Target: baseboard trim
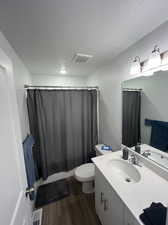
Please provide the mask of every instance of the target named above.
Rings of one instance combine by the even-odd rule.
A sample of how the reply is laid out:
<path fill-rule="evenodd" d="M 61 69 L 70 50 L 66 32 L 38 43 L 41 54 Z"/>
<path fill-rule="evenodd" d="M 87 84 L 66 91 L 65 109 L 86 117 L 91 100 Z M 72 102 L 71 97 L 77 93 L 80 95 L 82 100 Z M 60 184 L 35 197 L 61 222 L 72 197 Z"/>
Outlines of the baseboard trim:
<path fill-rule="evenodd" d="M 31 202 L 26 197 L 24 191 L 22 190 L 19 195 L 16 204 L 12 217 L 10 224 L 11 225 L 24 225 L 24 224 L 28 225 L 32 225 L 32 213 L 31 204 L 30 206 Z"/>
<path fill-rule="evenodd" d="M 21 206 L 24 193 L 23 192 L 22 190 L 20 193 L 17 201 L 16 204 L 13 215 L 11 220 L 10 225 L 17 225 L 17 222 L 19 225 L 18 221 L 15 220 L 18 220 L 18 216 L 19 210 Z M 23 224 L 23 221 L 19 221 L 22 222 L 19 224 Z"/>

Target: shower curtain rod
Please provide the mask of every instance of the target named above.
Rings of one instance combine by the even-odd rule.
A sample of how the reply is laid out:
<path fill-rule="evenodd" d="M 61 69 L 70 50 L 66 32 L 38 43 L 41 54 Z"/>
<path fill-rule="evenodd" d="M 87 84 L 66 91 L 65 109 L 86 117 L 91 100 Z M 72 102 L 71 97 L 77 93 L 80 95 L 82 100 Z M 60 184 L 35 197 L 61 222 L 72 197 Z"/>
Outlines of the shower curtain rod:
<path fill-rule="evenodd" d="M 67 86 L 38 86 L 24 85 L 24 88 L 27 89 L 62 89 L 77 90 L 86 90 L 84 89 L 90 90 L 94 89 L 99 90 L 99 87 L 95 86 L 96 87 L 88 87 L 90 86 L 82 87 Z"/>
<path fill-rule="evenodd" d="M 142 91 L 144 89 L 142 89 L 138 88 L 140 89 L 136 88 L 122 88 L 123 91 Z"/>

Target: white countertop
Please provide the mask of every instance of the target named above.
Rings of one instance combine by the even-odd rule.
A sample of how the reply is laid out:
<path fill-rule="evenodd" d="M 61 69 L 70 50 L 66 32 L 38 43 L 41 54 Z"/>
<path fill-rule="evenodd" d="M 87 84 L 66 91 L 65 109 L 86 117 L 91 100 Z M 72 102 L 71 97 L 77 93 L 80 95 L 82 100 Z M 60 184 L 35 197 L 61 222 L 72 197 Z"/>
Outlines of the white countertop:
<path fill-rule="evenodd" d="M 105 177 L 110 185 L 111 185 L 118 195 L 123 202 L 131 212 L 138 222 L 138 223 L 143 225 L 143 224 L 139 218 L 139 215 L 144 211 L 142 210 L 150 206 L 152 202 L 160 202 L 167 207 L 168 205 L 168 181 L 167 181 L 158 175 L 146 166 L 142 165 L 142 167 L 136 166 L 135 166 L 140 173 L 141 175 L 141 179 L 139 182 L 135 183 L 129 183 L 122 181 L 118 179 L 110 173 L 110 170 L 107 165 L 109 160 L 116 159 L 122 159 L 122 153 L 123 152 L 120 151 L 116 152 L 93 158 L 92 160 L 94 163 Z"/>

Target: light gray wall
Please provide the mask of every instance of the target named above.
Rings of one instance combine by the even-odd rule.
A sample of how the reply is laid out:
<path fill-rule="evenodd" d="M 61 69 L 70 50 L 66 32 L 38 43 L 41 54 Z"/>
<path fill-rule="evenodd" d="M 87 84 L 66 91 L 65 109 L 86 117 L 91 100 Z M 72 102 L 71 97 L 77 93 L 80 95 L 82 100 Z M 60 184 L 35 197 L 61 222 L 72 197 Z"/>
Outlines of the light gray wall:
<path fill-rule="evenodd" d="M 35 85 L 42 85 L 51 86 L 49 85 L 58 86 L 86 86 L 87 82 L 87 77 L 81 76 L 71 76 L 65 75 L 59 76 L 61 75 L 32 75 L 32 84 Z"/>
<path fill-rule="evenodd" d="M 123 88 L 142 88 L 141 107 L 141 142 L 143 143 L 150 144 L 151 128 L 152 127 L 146 126 L 145 127 L 144 121 L 146 118 L 148 119 L 164 121 L 168 122 L 168 106 L 167 102 L 168 92 L 168 71 L 163 72 L 161 71 L 159 72 L 153 74 L 155 75 L 148 77 L 142 77 L 129 80 L 123 82 Z"/>
<path fill-rule="evenodd" d="M 31 84 L 31 76 L 29 72 L 18 56 L 15 52 L 14 50 L 1 32 L 0 33 L 0 45 L 2 49 L 5 53 L 11 60 L 13 64 L 14 76 L 15 85 L 16 91 L 17 99 L 19 114 L 20 122 L 21 126 L 22 140 L 27 136 L 27 133 L 29 133 L 29 126 L 27 114 L 26 101 L 24 89 L 24 84 Z"/>
<path fill-rule="evenodd" d="M 0 57 L 1 65 L 5 67 L 6 71 L 1 72 L 1 82 L 1 110 L 6 103 L 7 105 L 1 112 L 1 144 L 0 173 L 1 180 L 0 182 L 1 190 L 0 194 L 1 204 L 4 207 L 0 207 L 0 211 L 1 219 L 0 217 L 1 224 L 22 224 L 25 217 L 27 224 L 30 224 L 26 218 L 26 214 L 30 218 L 32 217 L 31 206 L 29 199 L 25 199 L 25 196 L 22 190 L 26 190 L 27 185 L 24 161 L 22 145 L 23 140 L 29 131 L 28 121 L 27 119 L 26 102 L 23 85 L 26 83 L 31 83 L 30 74 L 5 38 L 1 32 L 0 34 Z M 6 114 L 9 122 L 3 124 L 2 119 Z M 4 86 L 5 85 L 8 94 L 5 95 Z M 4 84 L 3 79 L 3 74 L 5 78 L 6 84 Z M 9 129 L 6 132 L 4 128 Z M 2 95 L 4 96 L 2 99 Z"/>
<path fill-rule="evenodd" d="M 98 85 L 100 88 L 100 142 L 106 143 L 112 145 L 113 149 L 119 149 L 121 144 L 122 138 L 122 114 L 121 116 L 122 109 L 121 86 L 121 82 L 133 78 L 129 75 L 130 67 L 129 58 L 137 55 L 140 56 L 142 61 L 148 58 L 152 50 L 154 45 L 157 44 L 160 48 L 161 52 L 168 50 L 168 22 L 167 22 L 161 26 L 157 29 L 151 33 L 129 48 L 124 52 L 110 62 L 105 67 L 101 68 L 94 74 L 90 77 L 88 81 L 88 85 Z"/>

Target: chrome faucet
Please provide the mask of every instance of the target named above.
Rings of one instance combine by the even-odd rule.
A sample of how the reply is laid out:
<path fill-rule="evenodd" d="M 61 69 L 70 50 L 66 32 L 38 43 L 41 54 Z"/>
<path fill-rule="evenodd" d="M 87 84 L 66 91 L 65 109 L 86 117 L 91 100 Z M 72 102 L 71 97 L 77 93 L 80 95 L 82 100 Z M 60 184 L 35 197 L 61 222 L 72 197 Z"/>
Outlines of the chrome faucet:
<path fill-rule="evenodd" d="M 131 154 L 129 157 L 129 163 L 142 167 L 143 166 L 139 164 L 139 159 L 135 154 Z"/>
<path fill-rule="evenodd" d="M 142 155 L 143 156 L 148 158 L 149 155 L 150 157 L 151 153 L 149 150 L 147 150 L 143 152 Z"/>

